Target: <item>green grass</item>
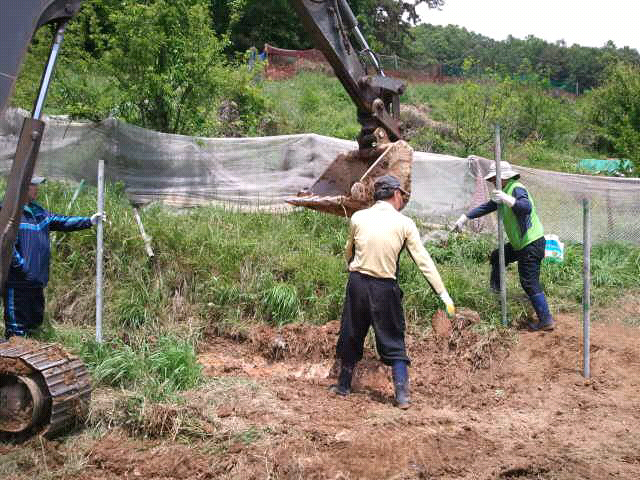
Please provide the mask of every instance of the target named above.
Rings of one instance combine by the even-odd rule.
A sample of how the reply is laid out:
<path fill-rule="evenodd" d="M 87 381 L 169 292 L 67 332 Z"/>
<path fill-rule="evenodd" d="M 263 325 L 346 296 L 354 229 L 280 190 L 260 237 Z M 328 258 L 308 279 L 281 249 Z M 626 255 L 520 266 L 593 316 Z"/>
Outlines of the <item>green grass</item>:
<path fill-rule="evenodd" d="M 95 386 L 105 386 L 135 391 L 148 400 L 156 402 L 171 400 L 176 400 L 179 393 L 197 386 L 202 382 L 201 365 L 197 363 L 194 338 L 179 339 L 165 332 L 161 332 L 159 337 L 145 338 L 134 335 L 130 337 L 123 335 L 128 344 L 120 338 L 111 338 L 102 343 L 97 343 L 90 328 L 58 327 L 52 328 L 48 322 L 37 336 L 40 340 L 60 342 L 82 358 L 89 369 Z"/>
<path fill-rule="evenodd" d="M 262 85 L 263 92 L 270 101 L 274 113 L 277 126 L 273 134 L 313 133 L 354 140 L 361 129 L 357 121 L 355 106 L 337 78 L 322 73 L 306 72 L 301 72 L 293 78 L 281 81 L 265 81 Z"/>
<path fill-rule="evenodd" d="M 157 205 L 143 210 L 142 218 L 156 254 L 153 262 L 148 261 L 128 204 L 120 186 L 109 186 L 106 198 L 110 221 L 105 233 L 105 332 L 109 338 L 119 338 L 123 333 L 132 338 L 156 336 L 158 331 L 196 338 L 201 329 L 232 330 L 259 322 L 279 325 L 294 321 L 322 323 L 340 318 L 346 274 L 342 251 L 346 236 L 346 219 L 305 210 L 288 214 L 240 213 L 216 207 L 196 208 L 180 214 Z M 53 255 L 50 285 L 47 292 L 47 310 L 52 322 L 88 327 L 94 319 L 94 232 L 87 230 L 66 235 Z M 427 245 L 456 303 L 477 310 L 488 318 L 495 318 L 496 300 L 487 294 L 488 256 L 496 242 L 489 236 L 452 235 L 444 243 Z M 607 244 L 594 246 L 592 257 L 594 297 L 610 298 L 610 291 L 634 286 L 640 272 L 639 249 L 628 246 Z M 581 292 L 582 256 L 580 245 L 568 245 L 565 264 L 543 266 L 542 279 L 551 295 L 564 304 L 580 302 Z M 426 324 L 440 303 L 408 256 L 402 255 L 399 278 L 405 293 L 405 307 L 411 316 Z M 72 192 L 72 187 L 52 182 L 44 188 L 43 204 L 54 212 L 64 209 Z M 92 212 L 95 192 L 89 187 L 80 196 L 71 213 Z M 514 292 L 520 291 L 515 267 L 511 267 L 509 280 Z"/>
<path fill-rule="evenodd" d="M 447 106 L 452 100 L 454 95 L 461 87 L 457 84 L 444 84 L 412 83 L 407 86 L 406 92 L 401 96 L 401 103 L 415 105 L 421 105 L 429 107 L 431 112 L 430 115 L 433 120 L 447 122 L 448 118 L 446 111 Z"/>
<path fill-rule="evenodd" d="M 263 302 L 268 316 L 275 325 L 282 325 L 296 320 L 299 314 L 300 304 L 295 286 L 284 283 L 280 283 L 275 285 L 266 291 L 263 298 Z"/>

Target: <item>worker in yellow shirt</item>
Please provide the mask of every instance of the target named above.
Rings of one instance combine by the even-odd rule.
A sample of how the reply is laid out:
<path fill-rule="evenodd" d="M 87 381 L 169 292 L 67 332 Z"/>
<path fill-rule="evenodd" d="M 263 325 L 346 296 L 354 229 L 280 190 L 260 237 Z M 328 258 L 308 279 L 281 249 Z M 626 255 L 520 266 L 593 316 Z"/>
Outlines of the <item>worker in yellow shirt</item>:
<path fill-rule="evenodd" d="M 370 325 L 374 329 L 377 351 L 384 363 L 391 366 L 395 390 L 395 404 L 404 410 L 410 406 L 408 368 L 410 361 L 407 355 L 404 341 L 405 321 L 402 305 L 403 293 L 396 281 L 397 267 L 400 253 L 406 248 L 436 294 L 440 296 L 450 317 L 455 314 L 454 304 L 443 283 L 434 262 L 422 244 L 418 230 L 413 220 L 401 213 L 409 197 L 396 177 L 386 174 L 375 181 L 374 188 L 374 198 L 376 202 L 372 207 L 356 212 L 352 216 L 346 250 L 349 274 L 337 348 L 337 357 L 342 361 L 338 384 L 330 386 L 331 391 L 340 395 L 348 395 L 351 390 L 351 380 L 355 364 L 362 358 L 364 341 Z"/>

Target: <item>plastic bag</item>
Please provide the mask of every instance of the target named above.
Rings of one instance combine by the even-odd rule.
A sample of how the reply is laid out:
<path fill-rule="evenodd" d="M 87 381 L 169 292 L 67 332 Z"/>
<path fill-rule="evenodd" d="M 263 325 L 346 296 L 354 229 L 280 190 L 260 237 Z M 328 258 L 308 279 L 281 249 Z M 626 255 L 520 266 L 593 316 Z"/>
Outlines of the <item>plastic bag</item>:
<path fill-rule="evenodd" d="M 548 234 L 544 236 L 545 240 L 545 260 L 549 262 L 558 263 L 562 263 L 564 259 L 564 243 L 560 241 L 558 236 L 554 234 Z"/>

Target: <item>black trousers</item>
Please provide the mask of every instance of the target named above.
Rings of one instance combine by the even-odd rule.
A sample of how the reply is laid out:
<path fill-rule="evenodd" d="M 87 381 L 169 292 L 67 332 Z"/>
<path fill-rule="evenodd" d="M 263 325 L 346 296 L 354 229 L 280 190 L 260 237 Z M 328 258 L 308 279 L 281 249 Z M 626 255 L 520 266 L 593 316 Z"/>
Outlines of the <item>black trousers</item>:
<path fill-rule="evenodd" d="M 347 284 L 339 338 L 337 345 L 337 356 L 341 359 L 343 364 L 354 364 L 362 358 L 364 343 L 369 327 L 373 325 L 377 351 L 384 363 L 390 365 L 396 360 L 403 360 L 409 362 L 404 342 L 405 322 L 402 301 L 403 293 L 394 279 L 382 279 L 373 277 L 357 272 L 350 272 Z"/>
<path fill-rule="evenodd" d="M 541 263 L 544 258 L 545 246 L 545 238 L 541 237 L 520 250 L 514 250 L 510 243 L 505 244 L 505 265 L 518 261 L 518 269 L 521 286 L 529 297 L 543 292 L 542 288 L 539 281 Z M 491 276 L 491 287 L 500 290 L 499 271 L 499 257 L 498 248 L 491 253 L 490 258 L 492 267 Z"/>
<path fill-rule="evenodd" d="M 39 287 L 7 287 L 3 297 L 4 307 L 5 337 L 16 336 L 24 336 L 28 333 L 41 325 L 43 321 L 45 302 L 43 288 Z"/>

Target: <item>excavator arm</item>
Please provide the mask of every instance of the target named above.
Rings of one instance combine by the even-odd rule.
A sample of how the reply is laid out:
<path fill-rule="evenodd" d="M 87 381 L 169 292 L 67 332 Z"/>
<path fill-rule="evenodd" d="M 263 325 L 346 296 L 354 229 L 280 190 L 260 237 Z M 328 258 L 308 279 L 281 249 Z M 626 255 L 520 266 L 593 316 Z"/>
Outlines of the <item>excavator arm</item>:
<path fill-rule="evenodd" d="M 14 0 L 0 0 L 0 112 L 4 112 L 15 83 L 17 75 L 29 45 L 37 29 L 46 24 L 66 22 L 77 13 L 84 0 L 22 0 L 18 3 Z"/>
<path fill-rule="evenodd" d="M 28 186 L 32 176 L 44 129 L 44 123 L 40 119 L 66 24 L 79 10 L 82 0 L 22 0 L 18 2 L 11 0 L 0 0 L 0 114 L 4 111 L 15 84 L 18 72 L 32 38 L 37 29 L 45 24 L 55 23 L 57 27 L 52 43 L 50 55 L 42 77 L 39 91 L 33 107 L 31 118 L 25 119 L 21 132 L 16 153 L 7 182 L 6 191 L 0 212 L 0 288 L 4 290 L 23 207 L 27 199 Z"/>
<path fill-rule="evenodd" d="M 363 127 L 359 140 L 360 148 L 370 148 L 375 140 L 370 136 L 376 128 L 383 128 L 392 142 L 402 138 L 399 123 L 399 96 L 403 93 L 405 85 L 397 79 L 385 76 L 378 59 L 367 43 L 359 29 L 357 20 L 346 0 L 289 0 L 293 6 L 316 47 L 322 52 L 357 108 L 359 121 Z M 367 59 L 375 70 L 374 76 L 367 73 Z M 354 47 L 351 39 L 355 40 L 358 48 Z"/>
<path fill-rule="evenodd" d="M 377 177 L 386 174 L 392 174 L 399 178 L 406 193 L 411 191 L 411 175 L 412 149 L 403 141 L 399 120 L 400 105 L 399 98 L 406 87 L 400 80 L 385 76 L 377 57 L 368 45 L 358 26 L 358 22 L 346 0 L 288 0 L 296 11 L 316 47 L 322 52 L 356 106 L 361 129 L 358 139 L 359 149 L 339 155 L 311 187 L 303 190 L 295 197 L 287 199 L 288 203 L 334 214 L 350 216 L 354 211 L 370 206 L 373 202 L 373 185 Z M 368 71 L 371 67 L 376 71 L 372 75 Z M 352 39 L 358 44 L 355 48 Z"/>

